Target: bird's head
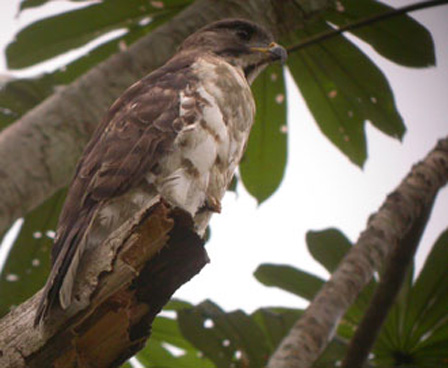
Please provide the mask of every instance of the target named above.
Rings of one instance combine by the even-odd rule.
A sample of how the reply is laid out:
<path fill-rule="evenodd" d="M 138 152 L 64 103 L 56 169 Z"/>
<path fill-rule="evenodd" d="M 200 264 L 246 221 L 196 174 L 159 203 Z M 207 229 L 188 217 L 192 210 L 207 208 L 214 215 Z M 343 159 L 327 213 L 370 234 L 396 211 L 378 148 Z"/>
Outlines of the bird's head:
<path fill-rule="evenodd" d="M 271 33 L 256 23 L 247 20 L 239 19 L 226 19 L 209 24 L 185 39 L 179 50 L 199 49 L 216 55 L 223 58 L 233 65 L 242 69 L 249 83 L 252 83 L 258 74 L 271 62 L 278 60 L 284 63 L 287 57 L 287 53 L 285 49 L 274 42 L 274 39 Z"/>

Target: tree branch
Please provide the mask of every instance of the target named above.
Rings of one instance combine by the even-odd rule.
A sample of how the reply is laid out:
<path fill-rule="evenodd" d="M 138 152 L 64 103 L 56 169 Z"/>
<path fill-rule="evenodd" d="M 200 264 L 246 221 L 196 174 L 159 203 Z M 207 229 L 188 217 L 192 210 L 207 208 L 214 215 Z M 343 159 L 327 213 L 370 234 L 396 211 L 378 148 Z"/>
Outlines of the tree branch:
<path fill-rule="evenodd" d="M 433 206 L 435 198 L 434 196 L 433 201 L 429 202 L 403 239 L 395 246 L 387 260 L 385 268 L 379 284 L 376 289 L 368 308 L 351 341 L 343 363 L 341 368 L 362 368 L 388 314 L 400 290 L 405 278 L 406 274 L 413 259 L 423 233 L 430 216 Z"/>
<path fill-rule="evenodd" d="M 448 0 L 430 0 L 432 1 L 427 1 L 409 5 L 390 10 L 386 12 L 369 17 L 364 18 L 360 20 L 332 30 L 318 34 L 303 41 L 287 48 L 288 53 L 296 51 L 311 45 L 336 36 L 348 31 L 364 27 L 371 24 L 414 11 L 426 8 L 447 4 Z"/>
<path fill-rule="evenodd" d="M 411 171 L 394 192 L 389 195 L 379 211 L 370 218 L 366 229 L 360 236 L 356 244 L 350 251 L 307 309 L 302 317 L 293 327 L 268 362 L 268 368 L 309 368 L 331 340 L 337 327 L 339 321 L 358 294 L 371 278 L 374 271 L 379 269 L 390 252 L 393 245 L 403 240 L 433 201 L 439 189 L 447 183 L 448 177 L 448 137 L 439 142 L 433 151 L 429 153 L 425 159 L 413 167 Z"/>
<path fill-rule="evenodd" d="M 51 319 L 39 329 L 33 328 L 35 310 L 41 291 L 0 320 L 0 366 L 4 368 L 39 367 L 117 367 L 143 347 L 149 335 L 152 321 L 177 288 L 199 272 L 208 261 L 202 239 L 195 233 L 192 218 L 182 211 L 173 209 L 157 197 L 152 203 L 111 235 L 105 243 L 86 254 L 75 285 L 73 304 L 65 311 L 56 308 L 52 310 Z"/>

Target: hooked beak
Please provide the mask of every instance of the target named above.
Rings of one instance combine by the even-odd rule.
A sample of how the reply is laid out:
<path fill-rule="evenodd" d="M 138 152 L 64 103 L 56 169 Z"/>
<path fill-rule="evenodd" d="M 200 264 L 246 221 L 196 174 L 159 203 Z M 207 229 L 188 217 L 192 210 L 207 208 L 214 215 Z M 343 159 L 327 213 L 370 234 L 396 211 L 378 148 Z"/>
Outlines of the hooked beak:
<path fill-rule="evenodd" d="M 255 47 L 251 48 L 251 51 L 256 51 L 271 54 L 269 55 L 273 56 L 274 60 L 280 60 L 282 64 L 285 64 L 288 55 L 286 49 L 274 42 L 273 42 L 267 47 Z"/>

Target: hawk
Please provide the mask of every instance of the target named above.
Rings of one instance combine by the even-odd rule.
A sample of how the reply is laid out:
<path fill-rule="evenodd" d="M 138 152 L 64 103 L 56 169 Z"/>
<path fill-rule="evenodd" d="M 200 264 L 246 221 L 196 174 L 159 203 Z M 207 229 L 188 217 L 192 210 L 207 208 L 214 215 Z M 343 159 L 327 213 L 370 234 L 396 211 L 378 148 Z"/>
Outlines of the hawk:
<path fill-rule="evenodd" d="M 78 164 L 60 217 L 52 251 L 52 269 L 37 310 L 35 324 L 45 320 L 52 306 L 58 303 L 63 310 L 71 304 L 73 286 L 80 261 L 86 249 L 100 245 L 112 231 L 129 219 L 156 195 L 160 195 L 165 201 L 186 211 L 193 217 L 199 234 L 203 233 L 212 212 L 220 212 L 220 202 L 243 154 L 254 119 L 255 105 L 250 86 L 262 69 L 275 60 L 285 61 L 287 53 L 284 48 L 273 42 L 273 36 L 261 26 L 247 20 L 227 19 L 210 24 L 191 35 L 183 42 L 175 55 L 164 65 L 129 87 L 111 106 L 87 146 Z"/>

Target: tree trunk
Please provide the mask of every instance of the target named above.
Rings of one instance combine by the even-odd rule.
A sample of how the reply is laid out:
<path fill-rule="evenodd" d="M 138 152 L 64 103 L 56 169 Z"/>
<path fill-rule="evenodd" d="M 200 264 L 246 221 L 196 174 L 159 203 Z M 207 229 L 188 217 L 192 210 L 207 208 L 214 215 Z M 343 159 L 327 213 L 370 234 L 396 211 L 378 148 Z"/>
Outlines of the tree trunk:
<path fill-rule="evenodd" d="M 26 214 L 69 182 L 76 163 L 85 145 L 107 107 L 131 84 L 162 64 L 172 55 L 181 41 L 196 29 L 215 20 L 228 17 L 242 17 L 252 19 L 268 27 L 277 36 L 285 35 L 289 30 L 299 27 L 303 17 L 303 8 L 312 11 L 322 10 L 331 0 L 303 0 L 298 6 L 294 0 L 199 0 L 170 21 L 135 43 L 126 50 L 109 58 L 71 84 L 54 94 L 6 129 L 0 135 L 0 216 L 0 231 L 4 231 L 14 220 Z"/>
<path fill-rule="evenodd" d="M 48 321 L 44 326 L 33 327 L 35 311 L 41 291 L 0 320 L 0 368 L 42 367 L 115 367 L 120 365 L 144 346 L 149 335 L 152 321 L 177 288 L 197 274 L 208 261 L 202 239 L 195 233 L 191 216 L 179 210 L 174 210 L 157 197 L 151 204 L 110 236 L 103 245 L 86 254 L 74 290 L 74 303 L 65 311 L 54 308 Z"/>
<path fill-rule="evenodd" d="M 356 244 L 349 252 L 333 274 L 331 278 L 323 287 L 309 306 L 302 317 L 293 327 L 269 361 L 268 368 L 310 368 L 334 336 L 338 323 L 364 286 L 369 282 L 374 272 L 382 266 L 391 249 L 405 238 L 424 212 L 431 206 L 439 189 L 448 182 L 448 137 L 439 142 L 435 149 L 421 162 L 413 167 L 410 173 L 402 182 L 395 191 L 390 194 L 378 212 L 370 218 L 366 229 L 360 236 Z"/>

